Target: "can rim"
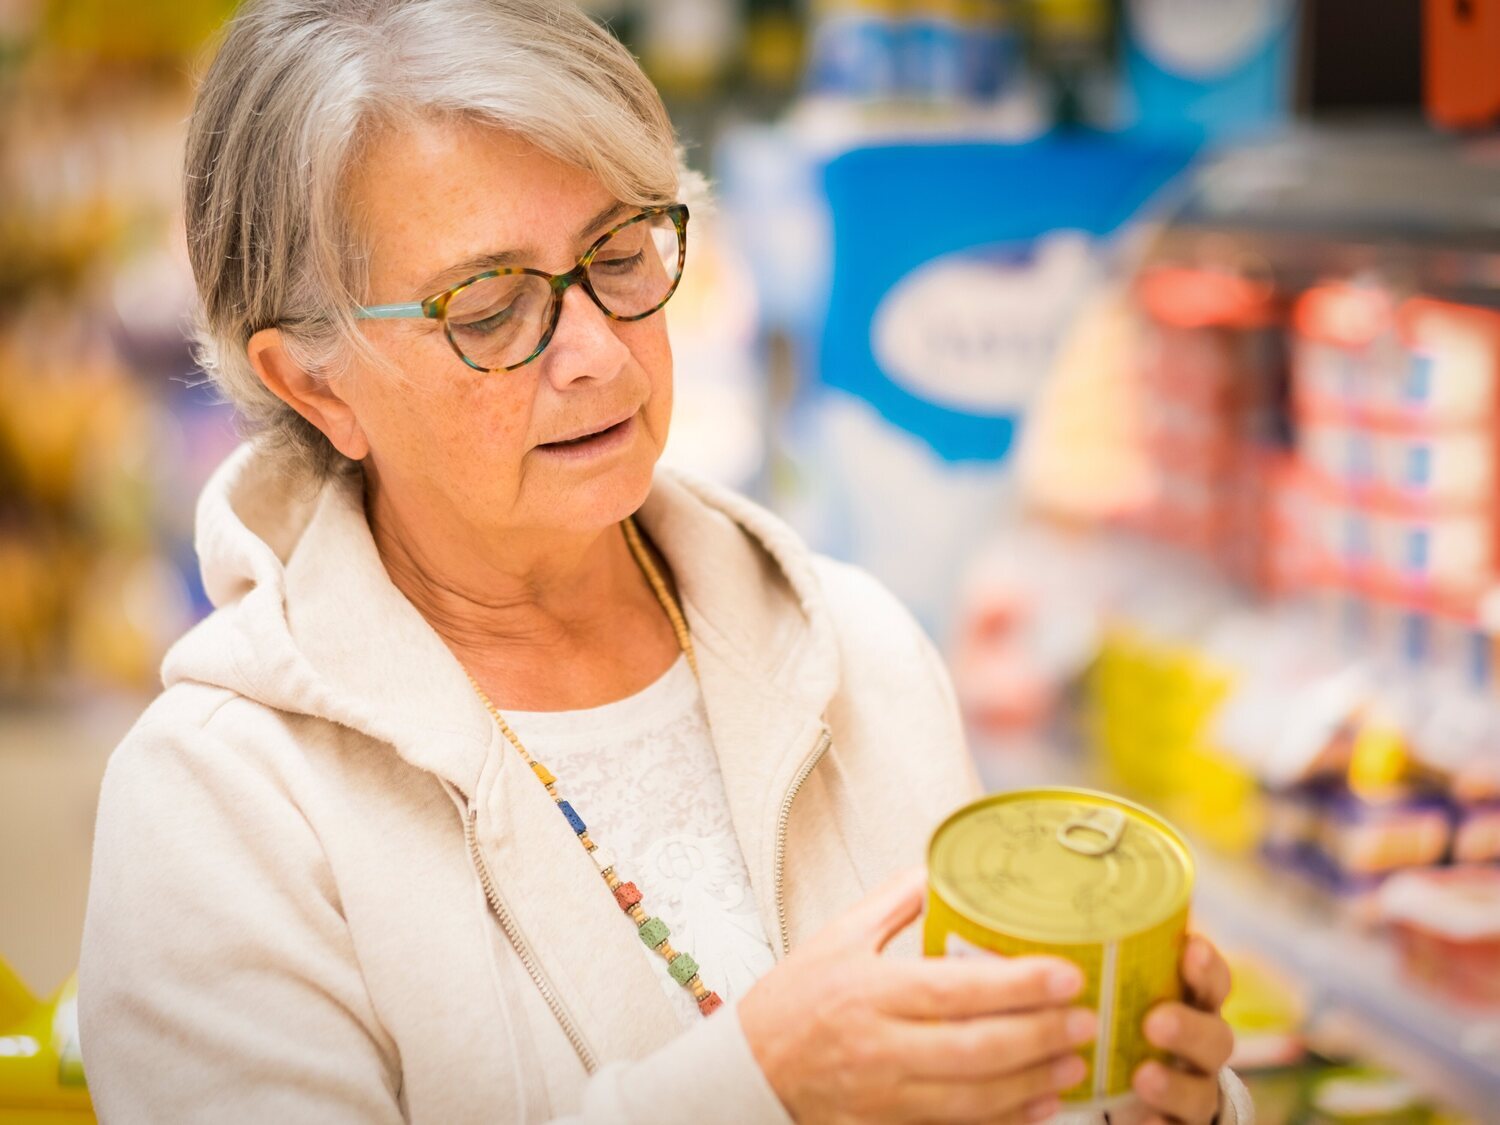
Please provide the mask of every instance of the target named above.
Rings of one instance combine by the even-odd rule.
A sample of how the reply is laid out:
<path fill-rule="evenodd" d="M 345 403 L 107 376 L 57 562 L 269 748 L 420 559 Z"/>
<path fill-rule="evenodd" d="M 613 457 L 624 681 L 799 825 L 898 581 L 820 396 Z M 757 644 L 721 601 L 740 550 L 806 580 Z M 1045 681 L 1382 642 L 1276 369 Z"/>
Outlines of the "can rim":
<path fill-rule="evenodd" d="M 1084 787 L 1066 786 L 1041 786 L 988 794 L 957 809 L 940 823 L 931 836 L 926 855 L 929 893 L 938 895 L 947 909 L 980 928 L 996 929 L 994 922 L 975 917 L 971 910 L 959 904 L 963 899 L 933 866 L 933 854 L 939 840 L 952 824 L 980 808 L 996 804 L 1012 803 L 1024 799 L 1080 797 L 1105 802 L 1135 815 L 1162 833 L 1181 855 L 1186 875 L 1181 900 L 1137 928 L 1098 937 L 1086 937 L 1074 942 L 1059 942 L 1054 934 L 1031 930 L 1023 923 L 1006 923 L 1005 934 L 1019 939 L 1060 946 L 1090 945 L 1127 940 L 1160 926 L 1190 907 L 1198 870 L 1195 853 L 1184 835 L 1169 821 L 1149 808 L 1114 794 Z"/>

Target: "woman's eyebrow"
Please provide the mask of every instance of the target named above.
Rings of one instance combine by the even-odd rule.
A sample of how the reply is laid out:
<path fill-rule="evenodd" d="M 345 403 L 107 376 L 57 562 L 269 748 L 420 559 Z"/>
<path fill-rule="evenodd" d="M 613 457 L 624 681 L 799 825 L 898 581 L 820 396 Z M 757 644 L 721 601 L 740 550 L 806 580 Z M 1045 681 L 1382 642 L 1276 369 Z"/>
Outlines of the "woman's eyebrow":
<path fill-rule="evenodd" d="M 631 209 L 628 204 L 620 201 L 614 201 L 591 218 L 579 231 L 577 235 L 577 241 L 582 242 L 597 232 L 606 224 L 617 218 L 621 217 Z"/>

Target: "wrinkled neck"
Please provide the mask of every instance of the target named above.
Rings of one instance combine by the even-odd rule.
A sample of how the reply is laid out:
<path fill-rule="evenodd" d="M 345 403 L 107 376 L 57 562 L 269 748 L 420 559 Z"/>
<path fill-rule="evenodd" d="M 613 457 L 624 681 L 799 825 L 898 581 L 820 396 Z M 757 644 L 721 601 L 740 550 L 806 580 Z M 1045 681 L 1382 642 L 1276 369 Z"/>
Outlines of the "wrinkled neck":
<path fill-rule="evenodd" d="M 505 649 L 562 649 L 594 634 L 621 614 L 646 605 L 659 612 L 617 524 L 582 531 L 484 526 L 453 513 L 425 511 L 416 516 L 393 503 L 377 486 L 366 484 L 366 512 L 377 549 L 392 582 L 455 651 L 484 660 Z"/>

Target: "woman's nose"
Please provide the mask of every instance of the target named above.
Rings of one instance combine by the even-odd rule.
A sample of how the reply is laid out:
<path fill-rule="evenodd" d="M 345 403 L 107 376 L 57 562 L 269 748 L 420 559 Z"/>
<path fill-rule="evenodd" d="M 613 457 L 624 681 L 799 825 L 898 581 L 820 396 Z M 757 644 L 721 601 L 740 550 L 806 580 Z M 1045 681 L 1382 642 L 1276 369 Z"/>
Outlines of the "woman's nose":
<path fill-rule="evenodd" d="M 616 332 L 617 322 L 607 317 L 581 285 L 575 284 L 564 292 L 558 323 L 552 339 L 541 358 L 546 361 L 548 377 L 558 388 L 586 377 L 606 381 L 623 369 L 630 355 L 629 349 Z"/>

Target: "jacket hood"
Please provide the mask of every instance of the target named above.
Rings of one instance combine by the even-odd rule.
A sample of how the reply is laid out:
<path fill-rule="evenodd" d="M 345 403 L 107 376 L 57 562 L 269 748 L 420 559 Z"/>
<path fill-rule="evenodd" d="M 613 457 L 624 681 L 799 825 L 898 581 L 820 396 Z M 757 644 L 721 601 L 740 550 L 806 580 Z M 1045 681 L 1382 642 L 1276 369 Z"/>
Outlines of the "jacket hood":
<path fill-rule="evenodd" d="M 278 711 L 336 722 L 393 746 L 403 757 L 471 794 L 497 731 L 450 650 L 387 576 L 364 515 L 362 484 L 357 475 L 338 476 L 312 489 L 305 478 L 287 474 L 256 445 L 246 443 L 231 455 L 206 484 L 197 508 L 196 543 L 203 580 L 215 611 L 174 646 L 163 663 L 163 684 L 197 683 L 225 689 Z M 673 572 L 698 655 L 703 693 L 717 742 L 716 706 L 774 708 L 767 726 L 799 727 L 820 716 L 838 684 L 837 644 L 808 549 L 788 526 L 750 501 L 680 471 L 658 468 L 650 495 L 636 517 Z M 742 726 L 747 715 L 725 715 L 726 726 Z M 778 765 L 764 760 L 754 774 L 777 772 Z"/>

